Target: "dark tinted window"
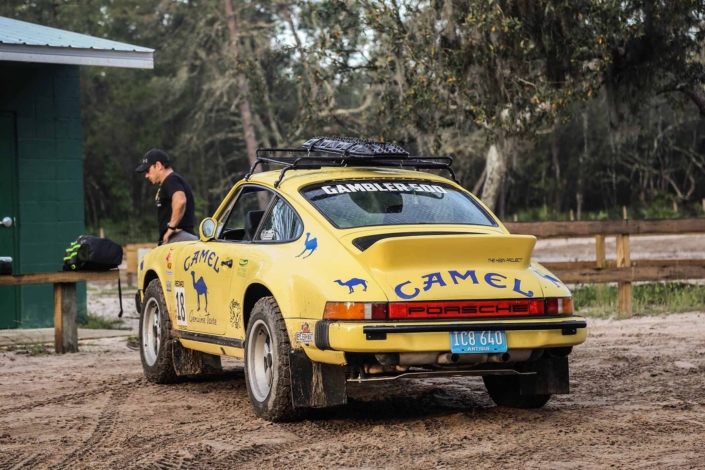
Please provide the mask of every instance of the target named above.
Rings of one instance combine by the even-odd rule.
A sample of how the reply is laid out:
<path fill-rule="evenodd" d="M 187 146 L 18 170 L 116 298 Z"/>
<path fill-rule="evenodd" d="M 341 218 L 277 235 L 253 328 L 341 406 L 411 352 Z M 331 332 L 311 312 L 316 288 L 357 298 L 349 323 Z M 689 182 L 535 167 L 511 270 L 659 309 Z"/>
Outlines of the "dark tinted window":
<path fill-rule="evenodd" d="M 449 186 L 434 184 L 429 184 L 425 181 L 366 180 L 364 181 L 340 181 L 315 185 L 305 188 L 302 192 L 305 197 L 338 228 L 346 228 L 376 225 L 432 224 L 454 224 L 495 226 L 495 224 L 485 211 L 468 196 Z"/>

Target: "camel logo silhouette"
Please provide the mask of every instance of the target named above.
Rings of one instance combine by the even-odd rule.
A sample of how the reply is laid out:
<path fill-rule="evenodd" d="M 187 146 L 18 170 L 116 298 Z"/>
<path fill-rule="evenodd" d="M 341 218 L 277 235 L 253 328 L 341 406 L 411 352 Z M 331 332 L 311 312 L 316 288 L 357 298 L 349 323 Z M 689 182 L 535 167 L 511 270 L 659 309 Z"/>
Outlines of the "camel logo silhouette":
<path fill-rule="evenodd" d="M 562 284 L 561 281 L 556 278 L 552 276 L 543 274 L 534 269 L 534 272 L 543 278 L 546 279 L 551 282 L 558 287 L 561 287 Z"/>
<path fill-rule="evenodd" d="M 197 294 L 198 307 L 197 310 L 200 311 L 200 299 L 201 295 L 205 295 L 205 310 L 207 314 L 208 310 L 208 290 L 204 280 L 202 276 L 196 282 L 195 271 L 191 271 L 193 282 L 194 289 L 196 290 Z"/>
<path fill-rule="evenodd" d="M 310 256 L 317 248 L 317 238 L 309 239 L 310 235 L 310 232 L 307 232 L 306 235 L 305 245 L 305 249 L 298 255 L 295 257 L 299 257 L 302 255 L 307 251 L 311 252 L 302 258 L 306 258 Z"/>
<path fill-rule="evenodd" d="M 337 280 L 333 281 L 343 286 L 347 286 L 349 288 L 349 292 L 351 295 L 354 291 L 354 286 L 361 285 L 363 286 L 363 291 L 367 291 L 367 281 L 357 278 L 353 278 L 345 282 L 340 281 L 342 280 Z"/>

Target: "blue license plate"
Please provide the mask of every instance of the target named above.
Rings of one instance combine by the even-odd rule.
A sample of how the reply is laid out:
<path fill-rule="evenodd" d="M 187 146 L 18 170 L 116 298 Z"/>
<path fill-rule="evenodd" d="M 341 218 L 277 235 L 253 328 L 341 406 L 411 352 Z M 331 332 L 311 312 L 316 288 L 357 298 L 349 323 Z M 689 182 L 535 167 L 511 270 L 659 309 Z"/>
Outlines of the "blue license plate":
<path fill-rule="evenodd" d="M 506 335 L 504 331 L 459 331 L 450 333 L 451 353 L 502 353 L 507 351 Z"/>

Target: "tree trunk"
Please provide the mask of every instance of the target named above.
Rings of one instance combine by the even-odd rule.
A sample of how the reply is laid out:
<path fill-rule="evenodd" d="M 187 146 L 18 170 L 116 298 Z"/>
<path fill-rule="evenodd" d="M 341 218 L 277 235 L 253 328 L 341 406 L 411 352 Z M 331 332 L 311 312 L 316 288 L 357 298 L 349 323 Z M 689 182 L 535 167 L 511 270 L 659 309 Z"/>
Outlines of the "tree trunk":
<path fill-rule="evenodd" d="M 500 197 L 501 188 L 504 183 L 506 171 L 506 164 L 507 156 L 516 149 L 516 138 L 500 135 L 495 143 L 491 145 L 488 151 L 486 159 L 486 177 L 481 196 L 482 201 L 493 211 Z"/>
<path fill-rule="evenodd" d="M 563 185 L 561 181 L 561 176 L 559 156 L 560 152 L 560 143 L 555 131 L 554 132 L 552 147 L 552 160 L 554 168 L 555 182 L 554 207 L 554 213 L 559 214 L 561 210 L 563 191 Z"/>
<path fill-rule="evenodd" d="M 687 84 L 679 89 L 686 95 L 695 103 L 699 110 L 701 116 L 705 116 L 705 92 L 701 84 Z"/>
<path fill-rule="evenodd" d="M 256 162 L 256 142 L 249 99 L 249 88 L 247 79 L 243 73 L 237 73 L 237 79 L 238 89 L 240 96 L 240 113 L 250 167 Z M 231 0 L 224 0 L 224 4 L 230 36 L 231 43 L 234 51 L 235 58 L 238 59 L 240 51 L 239 38 L 239 33 L 236 16 L 233 10 Z M 262 171 L 260 167 L 257 167 L 256 172 Z"/>

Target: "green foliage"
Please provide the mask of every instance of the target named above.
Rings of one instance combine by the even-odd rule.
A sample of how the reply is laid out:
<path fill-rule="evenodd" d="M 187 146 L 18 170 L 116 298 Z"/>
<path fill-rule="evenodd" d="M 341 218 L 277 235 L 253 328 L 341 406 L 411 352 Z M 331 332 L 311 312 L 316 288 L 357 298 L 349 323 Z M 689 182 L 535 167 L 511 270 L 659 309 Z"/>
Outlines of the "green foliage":
<path fill-rule="evenodd" d="M 680 282 L 666 282 L 668 283 L 636 284 L 632 286 L 633 312 L 635 316 L 687 312 L 705 310 L 705 286 Z M 593 318 L 601 318 L 616 317 L 618 292 L 616 285 L 583 285 L 573 290 L 576 313 Z"/>
<path fill-rule="evenodd" d="M 129 330 L 130 328 L 125 325 L 123 320 L 119 319 L 107 319 L 103 317 L 93 314 L 89 313 L 85 321 L 79 322 L 79 328 L 94 329 Z"/>
<path fill-rule="evenodd" d="M 248 169 L 240 107 L 246 98 L 251 106 L 257 146 L 293 146 L 317 134 L 347 135 L 392 140 L 420 154 L 442 153 L 453 156 L 461 183 L 472 189 L 485 168 L 488 143 L 503 143 L 502 193 L 497 211 L 503 215 L 518 213 L 519 220 L 567 220 L 570 208 L 583 219 L 622 218 L 621 205 L 628 205 L 631 218 L 642 218 L 703 215 L 701 200 L 705 197 L 705 121 L 697 116 L 705 110 L 703 55 L 704 1 L 540 0 L 530 2 L 509 0 L 299 0 L 289 3 L 232 1 L 240 36 L 232 44 L 222 0 L 7 0 L 0 5 L 0 15 L 156 49 L 154 70 L 81 67 L 86 223 L 93 234 L 104 228 L 107 236 L 121 243 L 156 240 L 155 188 L 133 170 L 149 148 L 164 148 L 194 189 L 197 221 L 213 212 L 224 196 Z M 250 91 L 244 97 L 236 80 L 243 73 Z"/>

